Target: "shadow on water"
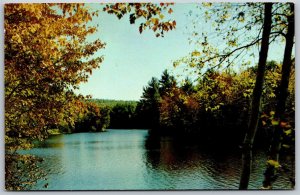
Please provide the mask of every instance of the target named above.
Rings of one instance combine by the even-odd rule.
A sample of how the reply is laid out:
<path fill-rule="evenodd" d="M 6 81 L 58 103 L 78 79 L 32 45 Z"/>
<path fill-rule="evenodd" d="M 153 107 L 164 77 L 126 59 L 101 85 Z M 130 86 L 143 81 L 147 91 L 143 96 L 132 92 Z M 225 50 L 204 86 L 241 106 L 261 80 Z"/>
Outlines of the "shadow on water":
<path fill-rule="evenodd" d="M 221 147 L 217 149 L 207 144 L 200 144 L 196 141 L 192 141 L 175 137 L 165 136 L 161 137 L 149 134 L 145 142 L 145 157 L 148 168 L 153 169 L 159 172 L 166 172 L 166 175 L 185 176 L 189 175 L 189 182 L 194 182 L 191 180 L 195 180 L 199 181 L 199 186 L 190 185 L 188 189 L 201 189 L 201 185 L 205 189 L 237 189 L 240 172 L 240 154 L 239 150 L 231 150 L 231 152 L 226 152 L 227 150 Z M 197 182 L 194 184 L 198 185 Z"/>
<path fill-rule="evenodd" d="M 242 153 L 238 146 L 227 145 L 217 145 L 214 143 L 200 143 L 195 139 L 189 139 L 177 137 L 165 136 L 158 136 L 150 133 L 145 140 L 145 154 L 146 164 L 150 172 L 164 172 L 163 179 L 158 182 L 164 182 L 163 180 L 171 179 L 173 183 L 179 181 L 178 185 L 172 186 L 177 189 L 181 187 L 187 189 L 238 189 L 241 172 L 241 157 Z M 251 178 L 249 185 L 249 189 L 259 189 L 262 183 L 266 160 L 266 152 L 263 150 L 257 150 L 253 152 L 254 156 Z M 287 176 L 283 175 L 276 183 L 275 189 L 290 189 L 290 183 Z M 185 182 L 195 183 L 193 185 L 184 185 Z"/>

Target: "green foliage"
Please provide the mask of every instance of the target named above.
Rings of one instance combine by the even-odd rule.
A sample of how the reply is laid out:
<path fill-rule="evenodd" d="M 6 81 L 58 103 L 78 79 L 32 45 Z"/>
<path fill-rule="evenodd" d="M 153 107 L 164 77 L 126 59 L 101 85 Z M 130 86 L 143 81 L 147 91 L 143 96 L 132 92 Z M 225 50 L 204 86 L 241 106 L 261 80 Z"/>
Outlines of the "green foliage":
<path fill-rule="evenodd" d="M 117 100 L 101 99 L 91 99 L 87 101 L 92 102 L 96 104 L 100 107 L 107 107 L 112 108 L 117 105 L 126 105 L 124 104 L 135 106 L 137 105 L 137 101 L 131 101 L 121 100 Z"/>
<path fill-rule="evenodd" d="M 85 105 L 85 109 L 79 115 L 76 121 L 75 122 L 75 126 L 72 132 L 98 132 L 105 131 L 105 129 L 109 126 L 110 120 L 110 110 L 109 108 L 104 106 L 100 107 L 96 104 L 92 102 L 85 102 L 84 105 Z"/>
<path fill-rule="evenodd" d="M 160 96 L 160 86 L 159 82 L 157 78 L 153 78 L 149 81 L 148 86 L 144 87 L 144 89 L 142 97 L 137 106 L 137 113 L 140 117 L 139 116 L 139 121 L 142 123 L 144 127 L 149 128 L 157 128 L 159 125 L 159 102 L 161 97 Z"/>
<path fill-rule="evenodd" d="M 105 127 L 106 128 L 117 128 L 121 129 L 134 128 L 139 128 L 139 123 L 137 119 L 136 109 L 138 101 L 111 100 L 95 99 L 91 99 L 87 101 L 95 104 L 100 108 L 100 112 L 102 111 L 106 113 L 107 114 L 103 114 L 101 122 L 102 121 L 104 121 Z M 103 119 L 103 116 L 107 116 L 105 117 Z"/>
<path fill-rule="evenodd" d="M 136 111 L 136 103 L 132 104 L 124 103 L 126 104 L 116 104 L 111 110 L 110 119 L 111 117 L 111 124 L 110 122 L 109 128 L 123 129 L 136 128 L 137 128 L 137 124 L 135 124 L 136 120 L 135 109 Z"/>

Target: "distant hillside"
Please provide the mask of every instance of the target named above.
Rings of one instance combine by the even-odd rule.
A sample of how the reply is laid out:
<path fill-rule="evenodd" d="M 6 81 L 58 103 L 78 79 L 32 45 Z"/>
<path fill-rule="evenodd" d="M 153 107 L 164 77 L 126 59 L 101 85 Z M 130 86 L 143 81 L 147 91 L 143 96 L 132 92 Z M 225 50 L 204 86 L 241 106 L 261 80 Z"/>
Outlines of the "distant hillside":
<path fill-rule="evenodd" d="M 135 101 L 121 100 L 117 100 L 101 99 L 92 99 L 88 101 L 96 103 L 99 106 L 103 107 L 104 106 L 110 107 L 111 108 L 117 105 L 133 105 L 135 108 L 136 106 L 138 102 L 139 101 Z"/>

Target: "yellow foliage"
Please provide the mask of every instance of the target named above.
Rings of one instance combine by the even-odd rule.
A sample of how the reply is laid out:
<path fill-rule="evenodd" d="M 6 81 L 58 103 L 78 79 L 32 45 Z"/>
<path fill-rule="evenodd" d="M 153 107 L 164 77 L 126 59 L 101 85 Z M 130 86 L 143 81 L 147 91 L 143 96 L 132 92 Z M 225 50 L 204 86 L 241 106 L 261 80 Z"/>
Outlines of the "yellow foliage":
<path fill-rule="evenodd" d="M 193 51 L 192 53 L 192 57 L 193 56 L 195 57 L 200 56 L 201 53 L 198 51 Z"/>
<path fill-rule="evenodd" d="M 267 164 L 274 167 L 275 168 L 280 168 L 281 166 L 278 161 L 273 160 L 269 160 L 268 159 Z"/>
<path fill-rule="evenodd" d="M 76 109 L 72 109 L 81 98 L 76 96 L 70 89 L 77 88 L 80 83 L 85 81 L 92 70 L 100 65 L 102 57 L 92 59 L 92 55 L 98 50 L 104 47 L 104 44 L 97 40 L 91 43 L 86 42 L 86 37 L 96 31 L 95 27 L 86 27 L 88 21 L 90 21 L 95 13 L 82 4 L 25 4 L 6 4 L 4 16 L 5 40 L 5 82 L 6 86 L 5 97 L 5 117 L 6 147 L 10 148 L 19 147 L 31 147 L 26 142 L 26 137 L 42 139 L 47 134 L 44 128 L 51 125 L 54 125 L 61 121 L 67 121 L 71 124 L 73 123 L 72 116 L 76 115 Z M 83 58 L 90 60 L 82 61 Z M 19 136 L 14 137 L 15 133 Z M 67 102 L 73 102 L 69 105 Z"/>

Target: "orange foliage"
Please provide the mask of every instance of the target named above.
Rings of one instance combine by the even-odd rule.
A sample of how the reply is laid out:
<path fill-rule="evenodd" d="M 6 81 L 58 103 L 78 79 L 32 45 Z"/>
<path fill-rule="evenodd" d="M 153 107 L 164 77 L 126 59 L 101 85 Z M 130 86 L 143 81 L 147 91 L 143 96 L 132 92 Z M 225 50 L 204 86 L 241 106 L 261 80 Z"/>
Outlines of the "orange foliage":
<path fill-rule="evenodd" d="M 92 19 L 92 15 L 97 13 L 89 10 L 82 4 L 6 4 L 5 7 L 5 83 L 5 115 L 6 147 L 9 149 L 21 147 L 30 147 L 25 140 L 34 138 L 43 139 L 46 134 L 47 128 L 62 121 L 66 121 L 71 124 L 74 123 L 73 117 L 80 108 L 80 101 L 83 97 L 74 94 L 73 89 L 78 88 L 79 83 L 86 82 L 93 69 L 98 68 L 103 59 L 102 57 L 92 58 L 92 55 L 98 50 L 104 47 L 104 44 L 98 40 L 91 42 L 86 41 L 87 35 L 94 33 L 97 29 L 86 25 Z"/>
<path fill-rule="evenodd" d="M 126 14 L 130 14 L 130 23 L 133 24 L 138 19 L 143 18 L 146 22 L 140 23 L 139 29 L 140 34 L 141 33 L 148 28 L 156 33 L 156 37 L 164 36 L 164 32 L 169 31 L 175 29 L 176 25 L 176 20 L 164 20 L 164 11 L 167 11 L 169 15 L 174 11 L 168 7 L 174 3 L 162 3 L 158 4 L 148 3 L 117 3 L 115 4 L 106 5 L 106 6 L 103 10 L 110 14 L 114 14 L 120 19 Z"/>

